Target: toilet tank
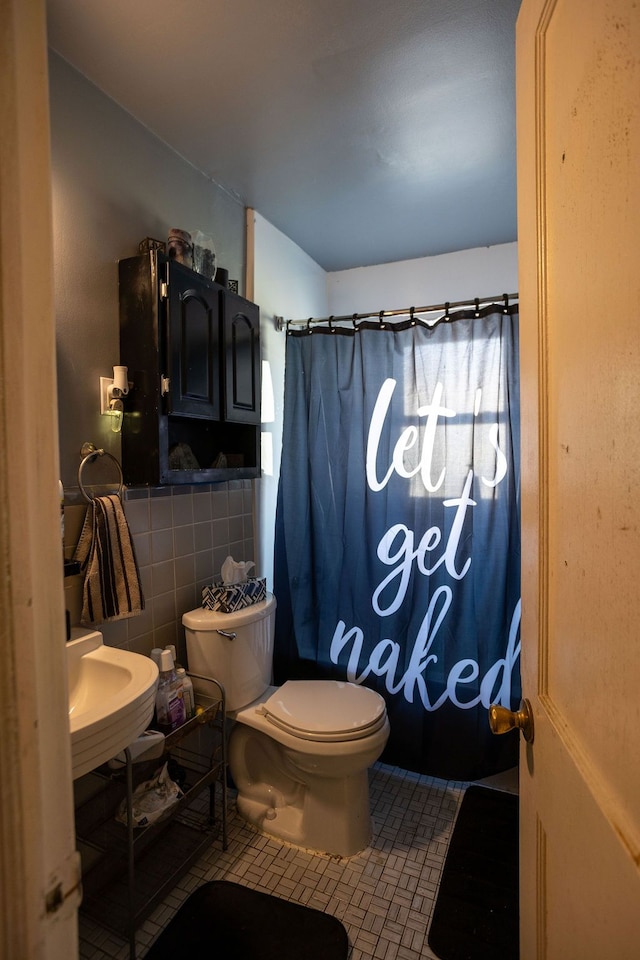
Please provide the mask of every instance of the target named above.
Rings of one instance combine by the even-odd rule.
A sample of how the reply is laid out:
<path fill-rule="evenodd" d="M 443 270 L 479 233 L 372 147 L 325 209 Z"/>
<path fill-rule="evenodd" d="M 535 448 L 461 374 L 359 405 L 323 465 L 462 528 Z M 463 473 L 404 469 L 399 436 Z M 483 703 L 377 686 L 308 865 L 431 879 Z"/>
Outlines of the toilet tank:
<path fill-rule="evenodd" d="M 247 705 L 262 694 L 272 681 L 272 669 L 276 600 L 272 594 L 267 594 L 267 599 L 232 613 L 226 613 L 200 608 L 185 613 L 181 619 L 185 628 L 188 668 L 189 672 L 215 678 L 224 686 L 226 694 L 226 707 L 228 711 L 237 710 Z M 196 692 L 215 697 L 212 685 L 194 678 L 193 683 Z"/>

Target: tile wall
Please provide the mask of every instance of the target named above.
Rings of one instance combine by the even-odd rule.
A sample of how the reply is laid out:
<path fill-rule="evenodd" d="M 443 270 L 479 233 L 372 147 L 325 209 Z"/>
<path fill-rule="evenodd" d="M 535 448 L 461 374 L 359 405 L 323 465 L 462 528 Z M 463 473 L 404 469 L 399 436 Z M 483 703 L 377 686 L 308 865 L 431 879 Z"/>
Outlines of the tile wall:
<path fill-rule="evenodd" d="M 181 617 L 183 613 L 200 605 L 201 588 L 220 576 L 221 565 L 229 554 L 236 560 L 255 560 L 253 486 L 252 480 L 239 480 L 222 483 L 180 487 L 130 489 L 125 492 L 124 508 L 133 539 L 145 600 L 145 610 L 141 615 L 98 626 L 106 643 L 147 655 L 154 646 L 162 647 L 170 643 L 176 644 L 179 662 L 187 662 Z M 86 505 L 73 503 L 65 507 L 65 557 L 72 558 L 86 511 Z M 65 600 L 73 625 L 79 624 L 82 606 L 82 577 L 74 576 L 65 579 Z"/>

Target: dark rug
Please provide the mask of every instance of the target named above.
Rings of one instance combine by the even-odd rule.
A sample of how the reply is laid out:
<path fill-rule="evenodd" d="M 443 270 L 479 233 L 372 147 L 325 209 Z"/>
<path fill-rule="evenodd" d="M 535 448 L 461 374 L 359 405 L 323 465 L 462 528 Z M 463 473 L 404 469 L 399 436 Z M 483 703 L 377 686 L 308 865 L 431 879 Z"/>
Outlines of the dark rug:
<path fill-rule="evenodd" d="M 447 856 L 428 938 L 429 946 L 442 960 L 519 960 L 519 853 L 519 831 L 518 796 L 497 790 L 473 786 L 466 790 L 456 821 Z"/>
<path fill-rule="evenodd" d="M 196 957 L 195 949 L 201 950 L 200 956 L 215 957 L 219 960 L 346 960 L 349 948 L 347 933 L 342 923 L 332 916 L 310 908 L 227 881 L 212 881 L 198 888 L 184 903 L 146 955 L 146 960 L 173 960 L 177 957 Z"/>

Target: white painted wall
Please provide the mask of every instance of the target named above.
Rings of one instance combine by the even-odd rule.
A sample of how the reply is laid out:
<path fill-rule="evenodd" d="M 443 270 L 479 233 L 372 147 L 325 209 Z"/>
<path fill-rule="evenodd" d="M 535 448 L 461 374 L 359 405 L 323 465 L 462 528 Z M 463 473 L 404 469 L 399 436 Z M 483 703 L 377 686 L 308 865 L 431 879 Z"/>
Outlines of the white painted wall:
<path fill-rule="evenodd" d="M 260 215 L 255 212 L 254 237 L 254 300 L 260 305 L 263 370 L 262 475 L 255 485 L 256 521 L 256 556 L 259 575 L 267 577 L 268 589 L 273 589 L 273 550 L 277 493 L 282 443 L 286 333 L 276 329 L 275 316 L 293 317 L 324 316 L 327 312 L 327 273 L 295 244 Z"/>
<path fill-rule="evenodd" d="M 423 306 L 518 292 L 517 261 L 517 242 L 493 246 L 471 249 L 438 256 L 352 269 L 328 274 L 329 313 L 337 316 Z"/>

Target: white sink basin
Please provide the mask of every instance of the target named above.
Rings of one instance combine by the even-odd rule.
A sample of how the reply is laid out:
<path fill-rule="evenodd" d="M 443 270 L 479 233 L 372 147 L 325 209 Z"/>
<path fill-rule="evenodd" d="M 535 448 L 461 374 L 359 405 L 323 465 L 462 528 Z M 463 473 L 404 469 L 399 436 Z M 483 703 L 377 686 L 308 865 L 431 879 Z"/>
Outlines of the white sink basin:
<path fill-rule="evenodd" d="M 127 746 L 148 727 L 153 715 L 158 676 L 157 666 L 150 658 L 104 644 L 102 634 L 98 631 L 74 628 L 66 647 L 68 676 L 69 718 L 71 740 L 73 778 L 77 779 L 113 757 Z"/>

